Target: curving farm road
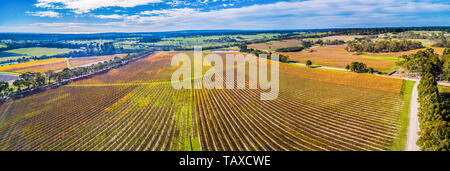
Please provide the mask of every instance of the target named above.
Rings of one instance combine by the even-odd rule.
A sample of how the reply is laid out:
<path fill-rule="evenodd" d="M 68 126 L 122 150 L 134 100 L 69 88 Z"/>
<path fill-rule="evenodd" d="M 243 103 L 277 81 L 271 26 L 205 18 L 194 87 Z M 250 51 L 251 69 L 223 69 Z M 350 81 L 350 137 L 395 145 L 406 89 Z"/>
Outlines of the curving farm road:
<path fill-rule="evenodd" d="M 418 133 L 419 131 L 418 111 L 419 104 L 417 99 L 418 97 L 418 93 L 417 89 L 419 82 L 420 81 L 416 81 L 414 85 L 412 95 L 411 93 L 410 113 L 410 119 L 408 131 L 407 144 L 406 151 L 416 151 L 420 150 L 416 143 L 419 137 Z"/>

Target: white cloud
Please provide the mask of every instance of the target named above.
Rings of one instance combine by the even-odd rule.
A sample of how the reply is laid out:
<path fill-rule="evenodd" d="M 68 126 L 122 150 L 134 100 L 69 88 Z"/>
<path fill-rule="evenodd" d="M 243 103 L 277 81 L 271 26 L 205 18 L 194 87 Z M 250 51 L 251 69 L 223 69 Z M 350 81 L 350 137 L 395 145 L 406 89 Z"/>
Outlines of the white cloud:
<path fill-rule="evenodd" d="M 180 8 L 178 9 L 171 9 L 159 10 L 147 11 L 143 11 L 139 14 L 144 15 L 156 15 L 173 16 L 185 16 L 192 15 L 194 13 L 199 12 L 195 9 L 189 8 Z"/>
<path fill-rule="evenodd" d="M 60 13 L 59 13 L 52 11 L 45 11 L 29 12 L 30 11 L 26 12 L 28 14 L 32 16 L 44 17 L 48 17 L 57 18 L 61 17 Z"/>
<path fill-rule="evenodd" d="M 104 15 L 98 15 L 93 17 L 118 20 L 114 22 L 77 24 L 63 25 L 65 24 L 45 24 L 35 25 L 29 28 L 24 28 L 24 30 L 46 30 L 56 32 L 68 31 L 101 32 L 115 31 L 132 32 L 163 31 L 181 30 L 232 29 L 248 29 L 252 30 L 273 29 L 300 29 L 323 28 L 350 27 L 374 27 L 417 26 L 444 26 L 450 24 L 450 4 L 443 2 L 436 2 L 427 1 L 423 2 L 409 1 L 383 0 L 310 0 L 306 1 L 293 1 L 249 6 L 236 8 L 237 7 L 208 11 L 204 11 L 197 9 L 187 8 L 165 9 L 161 10 L 143 11 L 136 14 L 120 15 L 122 14 Z"/>
<path fill-rule="evenodd" d="M 87 13 L 95 9 L 107 7 L 123 7 L 125 8 L 130 7 L 134 7 L 142 5 L 146 5 L 152 3 L 159 3 L 163 1 L 161 0 L 36 0 L 39 2 L 34 6 L 42 8 L 65 9 L 71 9 L 76 13 L 78 14 Z"/>
<path fill-rule="evenodd" d="M 323 27 L 346 27 L 366 23 L 372 23 L 373 26 L 381 26 L 380 23 L 388 24 L 397 22 L 397 24 L 410 24 L 419 22 L 420 13 L 450 12 L 450 5 L 441 3 L 410 2 L 391 0 L 343 0 L 339 1 L 333 0 L 311 0 L 305 1 L 280 2 L 271 4 L 256 5 L 238 8 L 231 8 L 209 11 L 205 12 L 191 9 L 163 10 L 141 12 L 141 15 L 133 16 L 131 21 L 139 23 L 148 23 L 164 25 L 173 28 L 177 28 L 190 27 L 185 29 L 222 29 L 286 29 Z M 156 15 L 154 16 L 144 16 L 146 15 Z"/>
<path fill-rule="evenodd" d="M 127 15 L 123 15 L 113 14 L 111 15 L 93 15 L 94 17 L 104 19 L 122 19 Z"/>
<path fill-rule="evenodd" d="M 39 23 L 29 24 L 32 26 L 42 26 L 55 27 L 66 26 L 70 26 L 85 25 L 85 23 L 77 23 L 67 22 L 64 22 L 60 23 Z"/>

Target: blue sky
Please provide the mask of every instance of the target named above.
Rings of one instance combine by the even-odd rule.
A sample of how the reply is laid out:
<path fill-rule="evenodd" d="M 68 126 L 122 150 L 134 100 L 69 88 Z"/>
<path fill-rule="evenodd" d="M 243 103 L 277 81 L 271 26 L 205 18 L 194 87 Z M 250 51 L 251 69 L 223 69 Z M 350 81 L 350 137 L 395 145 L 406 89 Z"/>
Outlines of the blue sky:
<path fill-rule="evenodd" d="M 213 30 L 218 29 L 251 30 L 296 29 L 329 28 L 366 27 L 428 26 L 450 26 L 450 2 L 446 0 L 441 1 L 433 0 L 328 0 L 60 0 L 59 0 L 6 0 L 1 2 L 0 9 L 0 32 L 33 32 L 76 33 L 113 32 L 146 32 L 184 30 Z"/>

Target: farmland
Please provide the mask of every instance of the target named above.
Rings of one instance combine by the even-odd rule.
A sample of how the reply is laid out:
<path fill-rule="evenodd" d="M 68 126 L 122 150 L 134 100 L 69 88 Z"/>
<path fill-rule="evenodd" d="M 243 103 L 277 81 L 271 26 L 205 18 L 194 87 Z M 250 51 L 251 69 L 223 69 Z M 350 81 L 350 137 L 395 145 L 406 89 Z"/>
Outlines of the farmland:
<path fill-rule="evenodd" d="M 395 141 L 399 139 L 400 119 L 403 103 L 402 80 L 372 76 L 372 75 L 308 69 L 288 64 L 280 64 L 280 93 L 278 99 L 271 101 L 260 101 L 259 96 L 263 89 L 223 89 L 175 90 L 168 81 L 175 67 L 170 67 L 170 57 L 179 52 L 161 52 L 109 72 L 30 96 L 5 103 L 1 105 L 0 150 L 114 150 L 159 151 L 182 150 L 241 151 L 256 150 L 262 151 L 273 150 L 391 150 Z"/>
<path fill-rule="evenodd" d="M 367 55 L 370 55 L 384 57 L 398 57 L 403 55 L 407 55 L 415 53 L 421 50 L 425 50 L 427 48 L 421 48 L 423 49 L 418 49 L 406 51 L 398 52 L 382 53 L 367 53 Z M 444 48 L 435 47 L 431 47 L 434 51 L 436 53 L 440 55 L 442 55 Z"/>
<path fill-rule="evenodd" d="M 22 54 L 25 56 L 42 56 L 44 55 L 51 56 L 53 55 L 66 53 L 75 50 L 73 49 L 55 48 L 21 48 L 19 49 L 10 50 L 6 51 L 6 52 L 18 54 Z"/>
<path fill-rule="evenodd" d="M 4 61 L 15 60 L 20 59 L 18 58 L 22 58 L 25 56 L 9 56 L 7 57 L 0 57 L 0 62 Z"/>
<path fill-rule="evenodd" d="M 217 46 L 224 45 L 235 42 L 240 41 L 252 40 L 261 39 L 267 39 L 275 37 L 280 35 L 281 34 L 262 33 L 261 34 L 249 35 L 235 35 L 213 36 L 209 36 L 187 37 L 183 37 L 165 38 L 160 41 L 153 43 L 146 43 L 149 44 L 163 46 L 175 46 L 187 48 L 191 48 L 196 45 L 201 45 L 205 48 L 212 46 Z"/>
<path fill-rule="evenodd" d="M 69 62 L 72 67 L 75 66 L 79 66 L 93 63 L 101 61 L 107 61 L 113 59 L 116 57 L 122 58 L 128 54 L 117 54 L 115 55 L 98 56 L 84 57 L 71 58 L 70 57 Z"/>
<path fill-rule="evenodd" d="M 360 56 L 349 53 L 345 50 L 345 45 L 330 45 L 328 46 L 322 46 L 312 47 L 313 52 L 308 52 L 304 51 L 300 52 L 294 52 L 280 53 L 282 54 L 290 56 L 290 60 L 299 62 L 304 63 L 308 60 L 310 60 L 315 64 L 329 66 L 338 67 L 342 68 L 354 61 L 362 62 L 367 64 L 367 66 L 379 70 L 386 70 L 396 65 L 394 60 L 389 60 L 377 59 L 369 57 Z"/>
<path fill-rule="evenodd" d="M 297 39 L 286 39 L 288 40 L 274 41 L 270 41 L 265 43 L 261 43 L 253 44 L 248 45 L 248 48 L 261 49 L 259 50 L 270 51 L 275 50 L 281 48 L 293 47 L 302 45 L 301 44 L 301 41 Z M 346 35 L 344 36 L 329 36 L 321 38 L 308 38 L 303 40 L 311 40 L 315 41 L 320 39 L 325 41 L 328 40 L 332 41 L 335 40 L 339 40 L 348 41 L 353 40 L 356 38 L 361 38 L 365 36 L 358 36 Z"/>
<path fill-rule="evenodd" d="M 20 73 L 29 72 L 39 72 L 43 73 L 49 70 L 60 70 L 69 67 L 68 64 L 72 67 L 74 67 L 93 63 L 103 61 L 107 61 L 113 59 L 117 56 L 121 58 L 127 55 L 125 54 L 116 54 L 118 55 L 95 56 L 89 57 L 65 58 L 53 58 L 44 60 L 34 61 L 16 64 L 1 66 L 0 67 L 0 71 Z"/>
<path fill-rule="evenodd" d="M 274 50 L 276 49 L 290 47 L 299 46 L 301 42 L 299 40 L 295 39 L 291 39 L 289 40 L 277 41 L 273 41 L 265 43 L 252 44 L 248 46 L 248 48 L 252 48 L 257 49 L 268 51 L 269 50 Z"/>
<path fill-rule="evenodd" d="M 48 56 L 56 55 L 61 54 L 67 53 L 73 51 L 75 51 L 75 49 L 60 48 L 38 48 L 34 47 L 32 48 L 22 48 L 9 50 L 1 52 L 0 53 L 0 62 L 4 62 L 12 60 L 16 60 L 22 58 L 40 57 L 45 55 Z"/>
<path fill-rule="evenodd" d="M 55 70 L 62 69 L 66 67 L 67 67 L 66 58 L 54 58 L 50 59 L 37 61 L 34 61 L 10 65 L 0 66 L 0 71 L 13 72 L 19 73 L 28 72 L 42 72 L 42 73 L 49 70 Z"/>
<path fill-rule="evenodd" d="M 421 49 L 399 52 L 381 53 L 372 53 L 356 54 L 350 53 L 345 50 L 346 45 L 329 45 L 327 46 L 315 46 L 310 49 L 314 51 L 289 52 L 281 53 L 279 54 L 289 55 L 290 60 L 302 63 L 304 63 L 308 60 L 310 60 L 315 64 L 327 66 L 338 67 L 343 68 L 347 65 L 354 61 L 361 62 L 365 63 L 369 67 L 382 71 L 388 71 L 394 67 L 397 60 L 398 62 L 398 57 L 402 55 L 406 55 L 415 53 L 420 50 L 425 50 Z M 443 48 L 433 48 L 435 51 L 435 53 L 442 54 L 443 52 Z"/>
<path fill-rule="evenodd" d="M 289 62 L 305 63 L 309 60 L 314 64 L 323 66 L 343 68 L 353 62 L 361 62 L 367 65 L 368 68 L 372 68 L 383 73 L 388 73 L 394 71 L 396 68 L 395 64 L 398 60 L 399 56 L 412 54 L 425 49 L 424 48 L 405 51 L 382 53 L 356 52 L 346 52 L 347 45 L 343 44 L 342 43 L 354 40 L 358 38 L 373 39 L 374 42 L 382 39 L 386 39 L 393 34 L 380 34 L 378 38 L 374 38 L 367 35 L 338 35 L 319 38 L 293 39 L 289 39 L 277 41 L 271 41 L 263 43 L 249 44 L 246 48 L 261 50 L 267 52 L 272 52 L 289 56 Z M 341 45 L 331 44 L 330 45 L 322 44 L 325 41 L 332 41 L 334 40 L 341 40 Z M 283 48 L 292 48 L 294 47 L 298 47 L 298 49 L 303 51 L 295 52 L 295 50 L 289 51 L 278 51 Z M 440 47 L 432 47 L 437 54 L 442 54 L 444 49 Z M 303 45 L 306 41 L 310 41 L 313 46 L 311 47 Z M 314 41 L 322 40 L 322 42 L 314 45 Z M 400 41 L 400 39 L 391 39 L 389 40 Z M 429 47 L 429 43 L 424 45 Z"/>
<path fill-rule="evenodd" d="M 357 38 L 362 38 L 366 36 L 360 35 L 340 35 L 338 36 L 328 36 L 320 39 L 325 40 L 339 40 L 348 41 L 355 40 Z"/>

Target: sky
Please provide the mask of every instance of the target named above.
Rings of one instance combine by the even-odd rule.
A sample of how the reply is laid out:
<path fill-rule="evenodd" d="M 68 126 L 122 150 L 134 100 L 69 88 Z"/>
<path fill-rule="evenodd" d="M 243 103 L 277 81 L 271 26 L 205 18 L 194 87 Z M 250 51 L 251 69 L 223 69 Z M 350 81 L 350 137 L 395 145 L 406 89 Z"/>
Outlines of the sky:
<path fill-rule="evenodd" d="M 279 30 L 302 29 L 343 28 L 388 27 L 413 26 L 450 26 L 450 1 L 445 0 L 318 0 L 2 0 L 0 4 L 0 32 L 60 33 L 88 33 L 111 32 L 154 32 L 184 30 Z"/>

